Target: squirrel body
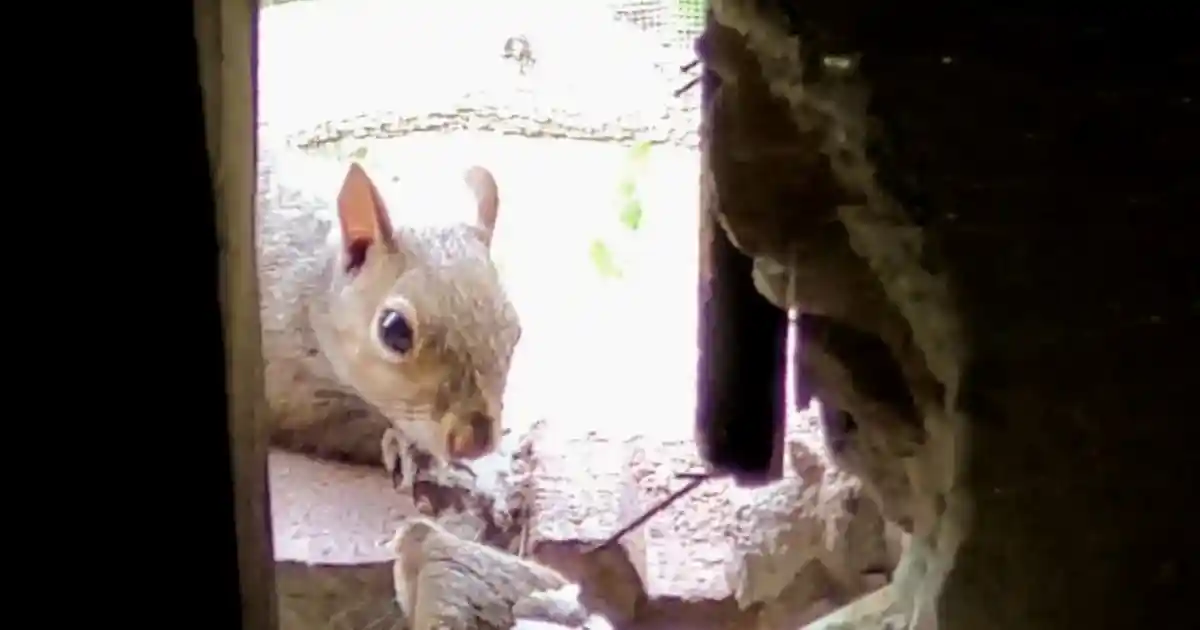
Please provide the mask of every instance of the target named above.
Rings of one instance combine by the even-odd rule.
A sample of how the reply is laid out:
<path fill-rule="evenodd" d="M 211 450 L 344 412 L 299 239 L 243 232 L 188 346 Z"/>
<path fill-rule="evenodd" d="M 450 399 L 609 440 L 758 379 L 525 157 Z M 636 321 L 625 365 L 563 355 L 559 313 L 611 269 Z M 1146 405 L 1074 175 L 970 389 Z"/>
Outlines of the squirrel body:
<path fill-rule="evenodd" d="M 257 241 L 265 386 L 272 444 L 332 459 L 378 465 L 384 433 L 390 426 L 441 460 L 473 459 L 493 451 L 500 437 L 503 394 L 512 353 L 522 329 L 490 256 L 490 241 L 500 203 L 495 182 L 488 170 L 472 166 L 455 188 L 415 209 L 388 202 L 362 167 L 352 164 L 339 181 L 321 161 L 274 142 L 260 133 L 257 211 Z M 438 215 L 444 210 L 445 222 L 407 221 L 406 217 Z"/>
<path fill-rule="evenodd" d="M 397 557 L 393 569 L 397 603 L 408 620 L 410 630 L 505 630 L 515 627 L 520 619 L 535 620 L 570 627 L 580 627 L 588 620 L 588 613 L 571 593 L 578 594 L 578 588 L 553 569 L 477 542 L 458 537 L 427 517 L 414 517 L 405 522 L 398 530 L 391 544 Z"/>

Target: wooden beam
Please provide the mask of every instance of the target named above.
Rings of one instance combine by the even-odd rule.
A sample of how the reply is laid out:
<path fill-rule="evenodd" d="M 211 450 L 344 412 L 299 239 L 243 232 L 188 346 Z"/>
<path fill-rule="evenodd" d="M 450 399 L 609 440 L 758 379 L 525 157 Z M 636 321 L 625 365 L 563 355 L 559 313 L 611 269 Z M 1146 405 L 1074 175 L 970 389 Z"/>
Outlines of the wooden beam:
<path fill-rule="evenodd" d="M 241 628 L 269 630 L 277 627 L 273 548 L 271 540 L 267 481 L 266 434 L 263 422 L 263 386 L 254 229 L 257 24 L 258 4 L 253 0 L 194 0 L 195 31 L 202 89 L 207 149 L 215 203 L 223 332 L 233 510 L 236 523 L 236 549 L 241 605 Z"/>

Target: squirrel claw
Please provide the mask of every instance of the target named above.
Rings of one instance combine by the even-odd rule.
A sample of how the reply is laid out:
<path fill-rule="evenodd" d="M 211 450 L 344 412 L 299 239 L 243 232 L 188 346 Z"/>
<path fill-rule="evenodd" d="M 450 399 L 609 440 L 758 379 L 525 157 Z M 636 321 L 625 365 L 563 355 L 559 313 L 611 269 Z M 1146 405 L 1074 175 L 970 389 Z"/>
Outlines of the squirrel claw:
<path fill-rule="evenodd" d="M 392 465 L 392 469 L 390 474 L 394 489 L 398 491 L 400 490 L 403 483 L 404 477 L 401 463 L 399 459 L 395 459 Z"/>
<path fill-rule="evenodd" d="M 405 480 L 403 454 L 406 442 L 401 434 L 393 428 L 387 428 L 381 441 L 382 461 L 391 478 L 395 490 L 400 491 Z"/>

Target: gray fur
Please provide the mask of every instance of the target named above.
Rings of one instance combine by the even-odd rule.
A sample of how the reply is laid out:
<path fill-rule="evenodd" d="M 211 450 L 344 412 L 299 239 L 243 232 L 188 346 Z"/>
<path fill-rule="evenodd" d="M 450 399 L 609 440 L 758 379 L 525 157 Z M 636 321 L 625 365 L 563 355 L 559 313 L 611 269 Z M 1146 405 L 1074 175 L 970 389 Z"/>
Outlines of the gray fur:
<path fill-rule="evenodd" d="M 370 272 L 354 278 L 344 274 L 336 198 L 346 167 L 323 163 L 260 134 L 257 212 L 257 238 L 266 393 L 274 444 L 325 457 L 372 464 L 380 462 L 380 440 L 388 425 L 435 440 L 456 415 L 483 409 L 499 418 L 502 394 L 520 325 L 490 257 L 482 227 L 455 222 L 437 225 L 404 226 L 405 209 L 389 206 L 397 251 L 372 259 Z M 402 299 L 414 309 L 418 336 L 417 359 L 400 369 L 383 362 L 367 343 L 381 300 Z"/>

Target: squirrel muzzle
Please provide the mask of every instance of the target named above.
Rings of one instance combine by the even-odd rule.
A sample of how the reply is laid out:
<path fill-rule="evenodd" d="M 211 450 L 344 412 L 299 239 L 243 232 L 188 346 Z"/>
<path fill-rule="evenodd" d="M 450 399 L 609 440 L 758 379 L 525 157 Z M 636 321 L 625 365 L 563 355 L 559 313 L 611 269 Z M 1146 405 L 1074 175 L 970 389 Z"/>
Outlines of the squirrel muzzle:
<path fill-rule="evenodd" d="M 490 416 L 481 412 L 473 412 L 466 415 L 465 420 L 460 417 L 456 417 L 447 434 L 447 451 L 452 459 L 477 459 L 493 452 L 497 446 L 497 422 Z"/>

